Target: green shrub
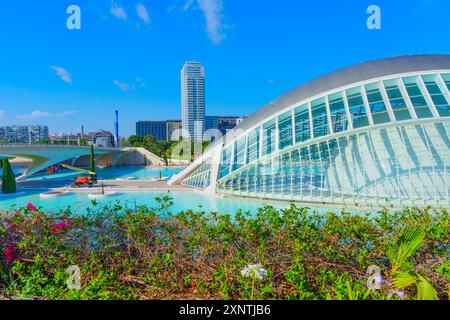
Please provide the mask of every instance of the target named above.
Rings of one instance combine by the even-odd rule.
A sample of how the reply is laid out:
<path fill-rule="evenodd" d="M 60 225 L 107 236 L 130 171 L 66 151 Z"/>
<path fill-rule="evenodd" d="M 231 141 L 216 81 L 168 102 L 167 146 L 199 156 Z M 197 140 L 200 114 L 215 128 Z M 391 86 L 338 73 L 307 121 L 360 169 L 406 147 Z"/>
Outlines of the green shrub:
<path fill-rule="evenodd" d="M 16 193 L 16 183 L 15 176 L 11 167 L 10 163 L 8 159 L 3 159 L 1 160 L 0 160 L 2 171 L 2 178 L 1 176 L 2 184 L 2 192 L 5 194 L 9 194 Z"/>
<path fill-rule="evenodd" d="M 240 211 L 233 215 L 224 215 L 190 210 L 171 215 L 173 200 L 162 196 L 156 209 L 140 206 L 129 208 L 118 202 L 105 207 L 93 204 L 82 216 L 72 214 L 69 208 L 58 214 L 45 213 L 31 206 L 0 214 L 0 248 L 3 252 L 0 262 L 0 295 L 54 299 L 251 299 L 412 299 L 421 298 L 419 281 L 425 278 L 440 300 L 448 298 L 449 266 L 449 214 L 445 211 L 411 208 L 395 212 L 383 210 L 372 214 L 354 214 L 346 211 L 322 214 L 293 204 L 288 209 L 280 210 L 270 207 L 263 207 L 254 215 Z M 67 267 L 78 265 L 81 272 L 81 290 L 69 290 L 66 285 Z M 420 225 L 420 236 L 407 255 L 401 255 L 405 230 L 410 230 Z M 377 265 L 381 270 L 379 288 L 367 289 L 367 267 Z M 417 285 L 398 286 L 398 272 L 407 272 L 414 275 Z M 260 277 L 252 277 L 249 271 L 253 265 L 264 269 Z"/>

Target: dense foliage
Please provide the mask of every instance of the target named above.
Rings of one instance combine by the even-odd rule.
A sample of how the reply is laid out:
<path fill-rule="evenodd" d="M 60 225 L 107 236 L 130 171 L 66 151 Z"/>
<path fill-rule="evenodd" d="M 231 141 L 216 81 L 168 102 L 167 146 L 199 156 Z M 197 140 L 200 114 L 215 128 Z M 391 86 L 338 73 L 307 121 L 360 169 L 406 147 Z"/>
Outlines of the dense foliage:
<path fill-rule="evenodd" d="M 1 178 L 2 184 L 1 188 L 3 193 L 6 194 L 11 194 L 16 192 L 16 183 L 15 176 L 10 163 L 8 159 L 4 159 L 0 160 L 0 166 L 2 170 Z"/>
<path fill-rule="evenodd" d="M 395 212 L 385 210 L 372 214 L 355 214 L 346 212 L 322 214 L 292 205 L 289 209 L 279 210 L 272 207 L 262 207 L 256 215 L 238 212 L 232 216 L 191 210 L 175 214 L 170 213 L 172 200 L 164 196 L 156 209 L 140 206 L 125 208 L 118 202 L 107 207 L 99 207 L 95 202 L 81 215 L 73 215 L 70 208 L 57 214 L 48 214 L 30 204 L 26 207 L 0 214 L 0 248 L 3 252 L 0 262 L 1 281 L 0 296 L 21 298 L 28 297 L 40 297 L 46 299 L 175 299 L 194 298 L 214 299 L 430 299 L 435 298 L 448 299 L 450 276 L 449 245 L 449 215 L 446 211 L 422 210 L 413 208 Z M 71 265 L 79 266 L 81 273 L 81 290 L 68 290 L 66 283 L 68 275 L 66 269 Z M 380 275 L 371 272 L 379 267 Z"/>
<path fill-rule="evenodd" d="M 173 152 L 174 148 L 180 147 L 181 141 L 156 141 L 153 136 L 139 137 L 141 136 L 131 135 L 127 141 L 127 145 L 130 145 L 132 147 L 141 147 L 146 149 L 156 155 L 164 159 L 167 165 L 168 159 L 178 159 L 191 160 L 194 156 L 195 148 L 194 141 L 186 142 L 189 144 L 190 142 L 190 147 L 185 149 L 190 149 L 190 154 L 183 154 L 187 150 L 180 148 L 180 152 Z M 210 141 L 203 141 L 201 144 L 201 151 L 205 150 L 211 143 Z"/>

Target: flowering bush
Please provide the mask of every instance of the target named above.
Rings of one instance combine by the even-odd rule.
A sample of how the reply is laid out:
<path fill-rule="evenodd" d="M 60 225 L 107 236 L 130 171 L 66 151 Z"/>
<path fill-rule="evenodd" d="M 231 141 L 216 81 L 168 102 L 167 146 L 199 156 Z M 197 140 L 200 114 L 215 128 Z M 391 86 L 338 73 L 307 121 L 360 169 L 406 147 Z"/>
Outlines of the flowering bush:
<path fill-rule="evenodd" d="M 352 214 L 346 211 L 322 214 L 293 205 L 285 211 L 263 206 L 255 216 L 239 211 L 232 216 L 188 210 L 174 215 L 169 214 L 172 199 L 164 196 L 156 209 L 143 206 L 125 207 L 118 202 L 106 207 L 95 205 L 86 209 L 83 215 L 74 215 L 69 208 L 57 214 L 45 212 L 31 204 L 12 212 L 0 212 L 0 292 L 0 296 L 54 299 L 180 299 L 188 298 L 259 299 L 416 299 L 418 286 L 397 287 L 399 272 L 414 274 L 415 279 L 424 279 L 432 286 L 440 299 L 447 299 L 450 279 L 449 244 L 449 214 L 445 211 L 411 208 L 396 212 L 382 210 L 376 213 Z M 402 229 L 423 226 L 420 241 L 397 268 L 395 249 L 402 248 Z M 75 265 L 80 268 L 81 290 L 69 290 L 66 283 L 69 275 L 65 269 Z M 374 265 L 379 268 L 379 274 L 373 277 L 374 287 L 368 287 L 368 267 Z"/>
<path fill-rule="evenodd" d="M 56 223 L 53 227 L 52 226 L 51 233 L 55 233 L 59 231 L 59 230 L 63 230 L 68 228 L 70 226 L 67 223 L 61 222 L 60 223 Z"/>
<path fill-rule="evenodd" d="M 28 203 L 26 208 L 30 211 L 36 211 L 37 209 L 32 203 Z"/>
<path fill-rule="evenodd" d="M 9 264 L 13 262 L 14 260 L 14 250 L 17 244 L 15 243 L 11 243 L 3 252 L 3 253 Z"/>

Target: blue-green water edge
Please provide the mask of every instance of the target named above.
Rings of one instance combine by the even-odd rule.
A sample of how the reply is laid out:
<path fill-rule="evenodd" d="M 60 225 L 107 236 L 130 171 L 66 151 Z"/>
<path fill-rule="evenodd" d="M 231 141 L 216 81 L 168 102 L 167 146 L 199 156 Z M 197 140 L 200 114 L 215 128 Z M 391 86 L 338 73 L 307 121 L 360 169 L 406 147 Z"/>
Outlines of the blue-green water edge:
<path fill-rule="evenodd" d="M 46 199 L 39 198 L 40 191 L 21 193 L 14 196 L 0 198 L 0 209 L 13 209 L 16 207 L 26 206 L 29 202 L 36 206 L 41 207 L 47 211 L 56 212 L 63 210 L 70 206 L 74 213 L 81 214 L 95 203 L 97 207 L 114 204 L 118 200 L 121 204 L 129 208 L 133 208 L 137 205 L 145 205 L 149 207 L 156 207 L 160 204 L 154 198 L 168 195 L 172 198 L 174 203 L 171 209 L 171 213 L 176 213 L 190 209 L 195 210 L 203 210 L 207 212 L 213 212 L 234 214 L 240 209 L 254 213 L 262 206 L 269 204 L 281 208 L 288 207 L 289 204 L 274 203 L 252 199 L 242 199 L 207 195 L 192 191 L 151 192 L 135 191 L 137 192 L 125 192 L 92 201 L 88 196 L 89 192 L 72 192 L 68 195 Z"/>
<path fill-rule="evenodd" d="M 63 196 L 51 198 L 41 198 L 39 193 L 47 191 L 46 182 L 52 183 L 56 182 L 61 185 L 70 184 L 79 173 L 68 170 L 61 170 L 54 174 L 40 173 L 27 178 L 27 181 L 41 182 L 42 189 L 29 190 L 21 189 L 14 195 L 0 195 L 0 209 L 7 210 L 25 206 L 29 203 L 48 211 L 57 213 L 70 207 L 75 214 L 83 214 L 87 208 L 100 207 L 114 204 L 119 201 L 123 207 L 133 208 L 137 205 L 144 205 L 148 207 L 156 207 L 160 204 L 155 198 L 169 195 L 173 200 L 173 205 L 170 210 L 173 213 L 189 210 L 202 210 L 206 212 L 217 212 L 223 214 L 235 214 L 239 209 L 255 214 L 259 208 L 265 205 L 271 205 L 278 208 L 287 208 L 290 204 L 286 202 L 277 202 L 269 200 L 215 196 L 193 191 L 144 191 L 122 192 L 92 201 L 89 197 L 89 190 L 78 192 L 72 192 Z M 119 179 L 150 180 L 161 177 L 170 177 L 181 171 L 184 167 L 114 167 L 112 168 L 101 168 L 97 170 L 99 179 L 112 180 Z M 20 168 L 16 168 L 16 173 L 20 173 Z M 326 209 L 318 209 L 318 211 L 326 211 Z"/>

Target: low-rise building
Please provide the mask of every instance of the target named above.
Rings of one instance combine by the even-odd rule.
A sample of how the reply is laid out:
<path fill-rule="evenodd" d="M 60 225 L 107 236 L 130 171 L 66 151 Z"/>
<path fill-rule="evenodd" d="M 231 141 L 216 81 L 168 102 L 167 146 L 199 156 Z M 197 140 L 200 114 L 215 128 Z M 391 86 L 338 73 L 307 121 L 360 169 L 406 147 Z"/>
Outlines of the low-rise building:
<path fill-rule="evenodd" d="M 156 141 L 166 141 L 167 139 L 167 134 L 166 121 L 140 121 L 136 123 L 136 135 L 141 137 L 152 136 L 153 136 Z"/>
<path fill-rule="evenodd" d="M 180 120 L 167 120 L 166 123 L 166 130 L 167 134 L 166 134 L 168 142 L 169 141 L 179 141 L 182 135 L 182 121 Z"/>

